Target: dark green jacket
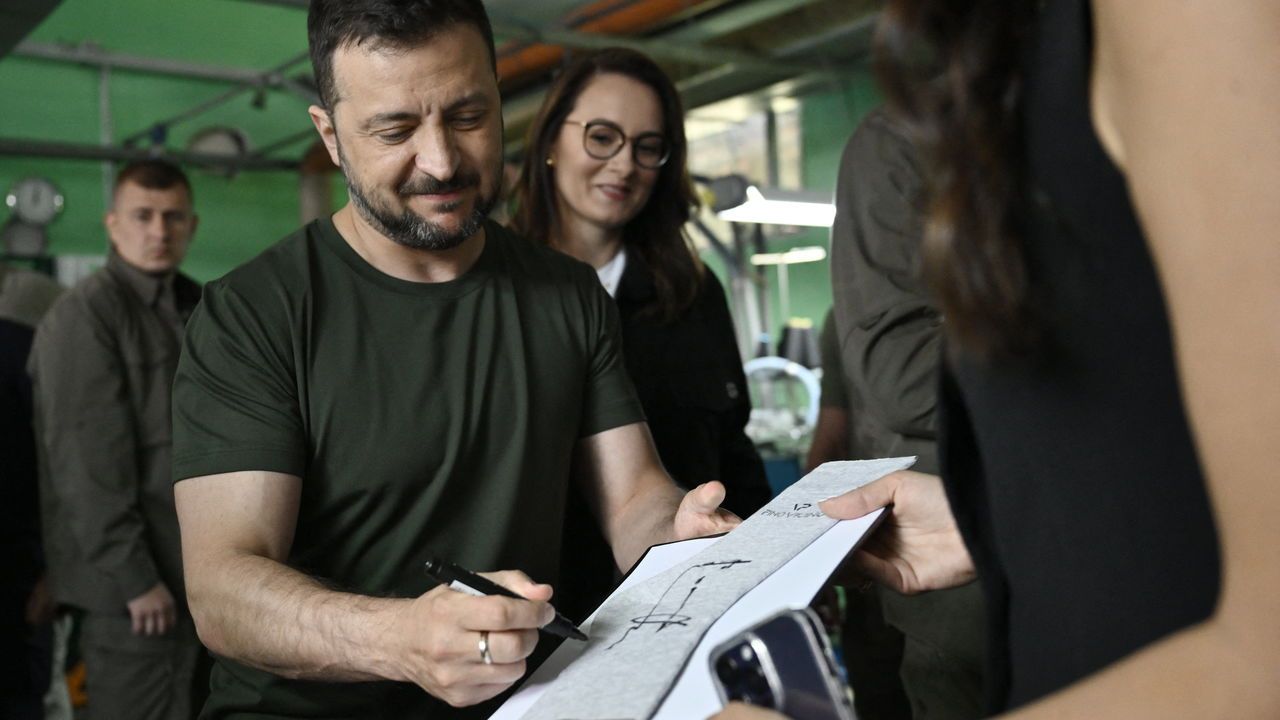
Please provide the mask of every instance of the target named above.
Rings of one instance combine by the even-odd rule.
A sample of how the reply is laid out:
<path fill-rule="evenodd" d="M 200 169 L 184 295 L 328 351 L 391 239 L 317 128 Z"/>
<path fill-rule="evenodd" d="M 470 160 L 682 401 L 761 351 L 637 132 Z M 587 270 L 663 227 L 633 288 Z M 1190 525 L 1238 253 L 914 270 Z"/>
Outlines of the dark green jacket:
<path fill-rule="evenodd" d="M 857 423 L 855 459 L 917 455 L 913 470 L 938 474 L 936 415 L 943 329 L 941 312 L 935 308 L 919 274 L 920 243 L 924 233 L 924 170 L 914 148 L 882 110 L 872 110 L 850 139 L 842 159 L 837 189 L 837 215 L 832 229 L 831 260 L 835 318 L 851 414 Z M 985 636 L 981 587 L 974 584 L 907 597 L 885 589 L 880 595 L 886 622 L 902 631 L 906 640 L 900 673 L 916 720 L 968 720 L 982 715 L 982 673 Z"/>
<path fill-rule="evenodd" d="M 112 252 L 105 267 L 63 295 L 39 324 L 27 369 L 32 378 L 41 461 L 41 500 L 47 563 L 56 600 L 97 612 L 124 613 L 128 602 L 163 580 L 180 604 L 183 596 L 179 535 L 169 471 L 171 456 L 170 389 L 177 365 L 181 324 L 199 299 L 199 285 L 178 273 L 169 281 L 139 272 Z"/>
<path fill-rule="evenodd" d="M 880 109 L 871 111 L 845 148 L 837 188 L 837 214 L 832 228 L 831 269 L 840 352 L 850 402 L 859 416 L 859 436 L 869 447 L 852 448 L 854 459 L 918 455 L 914 470 L 937 474 L 935 413 L 942 332 L 942 317 L 930 300 L 919 274 L 920 241 L 923 236 L 923 173 L 915 150 Z"/>

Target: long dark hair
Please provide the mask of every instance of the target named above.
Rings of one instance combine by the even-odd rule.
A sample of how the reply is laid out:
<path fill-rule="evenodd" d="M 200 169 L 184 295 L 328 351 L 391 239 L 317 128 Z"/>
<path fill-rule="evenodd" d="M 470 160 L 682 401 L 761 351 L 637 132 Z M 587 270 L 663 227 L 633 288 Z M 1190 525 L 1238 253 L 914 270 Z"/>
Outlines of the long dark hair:
<path fill-rule="evenodd" d="M 1022 242 L 1024 197 L 1021 58 L 1035 10 L 1035 0 L 892 0 L 884 11 L 876 40 L 876 68 L 892 109 L 906 120 L 913 140 L 929 165 L 929 204 L 923 250 L 923 274 L 938 296 L 951 338 L 961 347 L 985 357 L 1029 350 L 1037 338 L 1030 305 L 1025 250 Z"/>
<path fill-rule="evenodd" d="M 515 196 L 517 202 L 512 223 L 516 230 L 535 242 L 552 245 L 557 216 L 554 178 L 546 160 L 561 126 L 589 81 L 600 74 L 615 73 L 632 78 L 655 90 L 662 106 L 664 134 L 671 150 L 668 161 L 661 167 L 648 202 L 623 230 L 623 241 L 628 253 L 637 254 L 653 273 L 657 299 L 647 310 L 665 322 L 680 316 L 695 300 L 702 279 L 703 267 L 683 229 L 698 204 L 687 170 L 687 151 L 682 104 L 672 81 L 651 59 L 640 53 L 626 48 L 610 48 L 579 55 L 564 69 L 548 91 L 542 106 L 529 131 L 521 173 Z"/>

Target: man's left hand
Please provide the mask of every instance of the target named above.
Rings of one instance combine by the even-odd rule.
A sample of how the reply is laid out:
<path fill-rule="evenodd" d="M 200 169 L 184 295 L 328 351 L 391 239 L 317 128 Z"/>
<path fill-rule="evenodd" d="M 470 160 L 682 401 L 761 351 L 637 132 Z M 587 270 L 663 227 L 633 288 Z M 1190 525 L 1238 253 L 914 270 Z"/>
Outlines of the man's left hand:
<path fill-rule="evenodd" d="M 724 486 L 718 480 L 701 484 L 685 494 L 677 510 L 674 520 L 674 532 L 676 541 L 728 532 L 741 523 L 741 519 L 734 514 L 719 507 L 726 494 Z"/>

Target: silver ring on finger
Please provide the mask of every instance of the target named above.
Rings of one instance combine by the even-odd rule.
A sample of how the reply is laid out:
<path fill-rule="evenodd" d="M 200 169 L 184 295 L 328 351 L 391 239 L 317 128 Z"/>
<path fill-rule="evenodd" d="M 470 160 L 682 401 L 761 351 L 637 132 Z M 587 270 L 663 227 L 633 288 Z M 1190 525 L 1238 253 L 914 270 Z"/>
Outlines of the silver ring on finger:
<path fill-rule="evenodd" d="M 493 660 L 490 652 L 489 637 L 489 631 L 481 631 L 478 646 L 481 662 L 486 665 L 493 665 Z"/>

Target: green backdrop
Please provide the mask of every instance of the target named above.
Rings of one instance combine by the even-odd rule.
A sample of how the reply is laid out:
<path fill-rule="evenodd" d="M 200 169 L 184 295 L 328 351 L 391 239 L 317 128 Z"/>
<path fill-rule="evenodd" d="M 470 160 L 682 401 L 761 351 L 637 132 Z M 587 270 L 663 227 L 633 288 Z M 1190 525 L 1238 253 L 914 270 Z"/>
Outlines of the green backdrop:
<path fill-rule="evenodd" d="M 262 71 L 282 63 L 306 49 L 306 34 L 301 12 L 287 8 L 225 0 L 66 0 L 27 40 L 44 43 L 96 42 L 107 51 Z M 184 269 L 202 280 L 215 277 L 253 255 L 298 224 L 297 175 L 285 172 L 250 172 L 229 179 L 195 169 L 191 172 L 201 225 Z M 0 137 L 97 144 L 101 141 L 98 68 L 10 56 L 0 60 Z M 105 211 L 101 164 L 86 161 L 4 157 L 0 159 L 0 191 L 27 175 L 45 176 L 63 189 L 67 208 L 49 229 L 51 254 L 102 254 L 106 243 L 101 221 Z M 114 69 L 110 81 L 110 121 L 117 141 L 223 93 L 230 85 Z M 242 128 L 255 145 L 264 145 L 309 126 L 304 101 L 292 95 L 271 91 L 263 109 L 253 108 L 249 92 L 198 118 L 174 126 L 168 146 L 183 149 L 190 134 L 213 124 Z"/>

